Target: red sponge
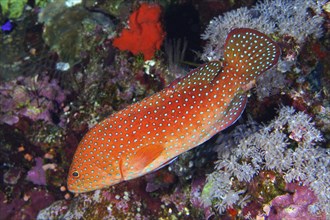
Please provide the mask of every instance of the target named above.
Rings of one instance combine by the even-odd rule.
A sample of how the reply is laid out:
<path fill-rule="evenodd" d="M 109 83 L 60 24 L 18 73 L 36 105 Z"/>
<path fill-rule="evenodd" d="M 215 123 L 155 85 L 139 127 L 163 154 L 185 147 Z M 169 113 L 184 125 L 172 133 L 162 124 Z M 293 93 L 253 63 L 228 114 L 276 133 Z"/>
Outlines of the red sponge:
<path fill-rule="evenodd" d="M 159 50 L 163 42 L 165 34 L 161 24 L 160 19 L 161 9 L 159 5 L 155 4 L 151 4 L 143 3 L 138 10 L 134 11 L 130 16 L 129 21 L 129 28 L 122 31 L 120 37 L 114 39 L 113 45 L 121 50 L 127 50 L 131 51 L 135 55 L 141 52 L 144 56 L 144 60 L 148 60 L 152 58 L 156 50 Z"/>

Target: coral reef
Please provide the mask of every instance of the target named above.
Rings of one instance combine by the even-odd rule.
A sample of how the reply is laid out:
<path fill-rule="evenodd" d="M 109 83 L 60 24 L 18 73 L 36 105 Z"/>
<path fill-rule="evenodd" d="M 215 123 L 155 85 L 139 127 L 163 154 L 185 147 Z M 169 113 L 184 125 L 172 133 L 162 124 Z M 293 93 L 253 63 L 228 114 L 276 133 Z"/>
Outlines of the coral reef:
<path fill-rule="evenodd" d="M 271 207 L 269 211 L 269 215 L 268 215 L 270 219 L 312 219 L 325 219 L 325 215 L 315 215 L 311 213 L 315 213 L 314 206 L 317 200 L 317 198 L 312 190 L 311 190 L 306 186 L 301 186 L 296 183 L 291 183 L 286 185 L 286 190 L 292 194 L 286 193 L 288 194 L 278 196 L 274 198 L 271 202 Z"/>
<path fill-rule="evenodd" d="M 205 204 L 209 205 L 213 204 L 221 214 L 228 208 L 238 207 L 242 208 L 249 205 L 248 201 L 259 201 L 260 203 L 271 200 L 274 195 L 271 191 L 256 195 L 256 192 L 253 186 L 256 178 L 263 184 L 261 174 L 265 172 L 272 171 L 269 175 L 273 177 L 266 181 L 271 181 L 272 187 L 280 187 L 276 190 L 286 190 L 281 186 L 281 182 L 293 183 L 300 182 L 304 185 L 308 186 L 315 194 L 317 198 L 308 207 L 310 214 L 315 216 L 319 213 L 330 213 L 329 200 L 327 193 L 329 186 L 329 150 L 316 146 L 318 142 L 322 141 L 322 135 L 315 127 L 309 116 L 302 112 L 295 113 L 294 109 L 290 107 L 282 107 L 277 117 L 267 125 L 261 126 L 252 121 L 245 125 L 238 126 L 223 140 L 218 149 L 219 159 L 216 166 L 216 171 L 208 176 L 206 186 L 204 187 L 203 196 Z M 284 177 L 277 177 L 281 175 Z M 244 182 L 248 184 L 247 187 Z"/>
<path fill-rule="evenodd" d="M 1 9 L 0 18 L 0 166 L 0 219 L 155 219 L 215 219 L 294 218 L 329 219 L 329 169 L 330 125 L 329 85 L 330 81 L 330 3 L 325 1 L 301 0 L 271 0 L 257 1 L 160 1 L 152 5 L 160 11 L 152 14 L 152 25 L 141 24 L 137 12 L 141 6 L 151 4 L 140 1 L 115 0 L 105 1 L 71 1 L 61 0 L 54 3 L 47 1 L 3 0 L 0 4 Z M 275 40 L 281 48 L 282 55 L 277 66 L 257 79 L 257 87 L 250 92 L 245 112 L 235 125 L 202 145 L 180 156 L 168 166 L 140 178 L 122 183 L 113 187 L 75 196 L 67 190 L 66 179 L 73 154 L 79 142 L 88 129 L 109 115 L 160 90 L 193 67 L 205 60 L 222 58 L 223 43 L 229 31 L 236 27 L 253 28 L 265 33 Z M 124 42 L 130 42 L 129 37 L 139 38 L 148 48 L 135 48 L 142 56 L 123 52 L 113 46 L 113 39 L 120 39 L 124 34 L 128 35 Z M 146 44 L 145 32 L 132 32 L 131 24 L 144 26 L 143 30 L 158 27 L 158 40 Z M 200 30 L 209 23 L 202 37 L 206 42 L 200 40 Z M 164 48 L 160 46 L 166 33 Z M 283 105 L 279 111 L 273 110 Z"/>
<path fill-rule="evenodd" d="M 43 165 L 42 158 L 35 158 L 36 164 L 28 173 L 26 178 L 30 181 L 37 185 L 46 185 L 46 175 L 45 171 L 42 166 Z"/>
<path fill-rule="evenodd" d="M 42 120 L 49 123 L 53 123 L 53 119 L 52 114 L 58 114 L 66 98 L 66 91 L 60 88 L 56 79 L 50 80 L 49 76 L 43 77 L 37 75 L 33 77 L 20 77 L 17 79 L 6 83 L 0 86 L 0 101 L 1 105 L 0 116 L 0 123 L 5 123 L 9 125 L 12 125 L 19 122 L 20 118 L 25 117 L 33 121 Z"/>
<path fill-rule="evenodd" d="M 226 13 L 222 16 L 217 17 L 211 20 L 202 37 L 202 39 L 209 41 L 204 50 L 202 57 L 203 60 L 215 60 L 220 59 L 223 53 L 223 46 L 227 35 L 232 28 L 243 27 L 247 27 L 255 29 L 267 34 L 271 34 L 279 38 L 291 36 L 299 44 L 304 42 L 307 37 L 312 35 L 318 39 L 322 34 L 321 26 L 323 22 L 323 19 L 321 15 L 322 10 L 320 2 L 316 2 L 312 0 L 292 0 L 277 0 L 273 1 L 267 0 L 266 1 L 260 2 L 257 5 L 251 9 L 244 7 Z M 311 8 L 314 13 L 308 13 Z"/>
<path fill-rule="evenodd" d="M 262 76 L 258 78 L 255 90 L 259 101 L 266 100 L 271 97 L 288 94 L 294 99 L 298 99 L 297 94 L 310 94 L 314 92 L 305 90 L 313 87 L 302 86 L 306 81 L 305 77 L 309 75 L 312 78 L 313 71 L 322 74 L 318 68 L 319 60 L 326 55 L 318 49 L 320 45 L 315 45 L 315 39 L 319 39 L 324 33 L 323 26 L 326 20 L 322 7 L 326 2 L 317 2 L 310 0 L 299 0 L 291 1 L 285 0 L 267 1 L 258 2 L 253 8 L 242 7 L 225 13 L 211 20 L 202 36 L 207 42 L 201 55 L 202 60 L 209 60 L 220 59 L 223 54 L 223 43 L 228 32 L 234 28 L 239 27 L 250 27 L 272 36 L 278 43 L 281 47 L 282 52 L 282 56 L 276 67 L 268 71 Z M 301 110 L 308 108 L 317 102 L 316 99 L 311 97 L 299 98 L 299 102 L 292 105 Z M 299 58 L 300 54 L 310 56 L 304 58 L 308 64 L 302 66 Z M 312 42 L 310 50 L 316 51 L 309 53 L 306 47 L 310 47 L 309 42 Z M 319 88 L 322 82 L 318 82 Z M 324 106 L 327 104 L 323 103 L 320 105 Z M 314 59 L 315 55 L 319 57 Z M 322 76 L 313 78 L 322 78 Z M 302 105 L 302 101 L 304 106 L 296 106 Z M 314 84 L 316 82 L 309 82 Z"/>
<path fill-rule="evenodd" d="M 285 89 L 285 85 L 287 85 L 288 84 L 284 74 L 276 69 L 272 69 L 267 72 L 267 73 L 260 76 L 257 80 L 257 85 L 258 85 L 255 89 L 258 98 L 261 102 L 264 98 L 274 96 L 278 94 Z M 279 63 L 278 66 L 280 65 Z"/>
<path fill-rule="evenodd" d="M 47 207 L 55 201 L 54 197 L 51 193 L 46 190 L 42 189 L 31 188 L 26 190 L 22 196 L 19 190 L 13 190 L 11 197 L 9 200 L 4 193 L 0 191 L 0 204 L 1 202 L 0 210 L 1 214 L 0 219 L 35 219 L 35 218 L 40 210 Z"/>
<path fill-rule="evenodd" d="M 112 21 L 101 13 L 93 12 L 88 11 L 80 5 L 76 5 L 72 7 L 69 7 L 64 3 L 55 2 L 57 3 L 49 3 L 42 11 L 39 15 L 39 22 L 44 23 L 43 38 L 53 51 L 56 51 L 60 57 L 61 61 L 67 63 L 71 66 L 81 61 L 86 58 L 86 54 L 106 38 L 112 31 Z M 77 28 L 72 28 L 73 25 Z"/>
<path fill-rule="evenodd" d="M 81 194 L 73 199 L 70 206 L 67 206 L 67 202 L 63 201 L 56 202 L 49 207 L 39 212 L 37 219 L 62 218 L 78 219 L 85 218 L 98 218 L 101 216 L 110 216 L 110 218 L 139 219 L 158 218 L 188 218 L 199 219 L 205 216 L 211 216 L 212 213 L 209 207 L 206 208 L 201 204 L 200 197 L 201 190 L 204 182 L 204 178 L 195 178 L 191 185 L 177 186 L 173 185 L 174 189 L 158 190 L 157 192 L 149 193 L 145 191 L 145 182 L 141 179 L 136 179 L 110 188 L 105 190 L 97 190 L 91 193 Z M 197 207 L 191 207 L 192 202 Z"/>

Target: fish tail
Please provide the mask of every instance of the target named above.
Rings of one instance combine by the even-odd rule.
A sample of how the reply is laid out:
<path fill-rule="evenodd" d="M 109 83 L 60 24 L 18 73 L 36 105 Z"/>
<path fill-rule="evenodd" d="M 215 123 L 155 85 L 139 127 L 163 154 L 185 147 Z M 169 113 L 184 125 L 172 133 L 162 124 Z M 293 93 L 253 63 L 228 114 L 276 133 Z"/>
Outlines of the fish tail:
<path fill-rule="evenodd" d="M 224 60 L 224 64 L 225 72 L 232 74 L 237 77 L 239 82 L 243 85 L 249 84 L 257 78 L 261 74 L 276 64 L 279 58 L 280 54 L 280 50 L 278 46 L 274 41 L 264 34 L 258 31 L 252 29 L 244 28 L 235 29 L 229 33 L 225 43 Z"/>

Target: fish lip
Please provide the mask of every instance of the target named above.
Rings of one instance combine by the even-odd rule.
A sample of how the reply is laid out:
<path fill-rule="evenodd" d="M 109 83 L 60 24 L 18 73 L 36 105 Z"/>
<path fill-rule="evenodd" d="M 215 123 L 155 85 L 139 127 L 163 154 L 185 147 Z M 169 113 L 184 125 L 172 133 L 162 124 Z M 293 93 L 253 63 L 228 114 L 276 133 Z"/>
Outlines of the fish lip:
<path fill-rule="evenodd" d="M 71 188 L 73 187 L 68 184 L 67 187 L 70 192 L 74 193 L 78 193 L 79 192 L 74 189 L 76 188 Z"/>

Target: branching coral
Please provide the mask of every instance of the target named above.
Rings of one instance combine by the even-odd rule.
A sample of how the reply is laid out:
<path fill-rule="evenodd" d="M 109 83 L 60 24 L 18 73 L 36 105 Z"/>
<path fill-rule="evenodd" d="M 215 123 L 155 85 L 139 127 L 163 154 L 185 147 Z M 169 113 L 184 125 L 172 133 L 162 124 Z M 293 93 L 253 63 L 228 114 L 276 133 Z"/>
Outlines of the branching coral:
<path fill-rule="evenodd" d="M 329 150 L 318 147 L 316 143 L 322 141 L 322 135 L 315 127 L 309 116 L 302 112 L 295 113 L 295 109 L 288 107 L 282 107 L 279 112 L 279 116 L 275 119 L 265 126 L 257 126 L 253 123 L 239 126 L 232 132 L 227 140 L 222 142 L 219 146 L 219 160 L 216 166 L 216 171 L 208 176 L 206 187 L 204 189 L 204 200 L 206 204 L 213 203 L 220 213 L 224 212 L 226 208 L 231 207 L 235 204 L 242 207 L 247 197 L 251 192 L 241 185 L 242 182 L 252 183 L 253 179 L 261 172 L 269 170 L 282 176 L 287 183 L 299 181 L 312 189 L 318 198 L 318 203 L 313 203 L 312 215 L 325 210 L 329 215 L 330 211 L 328 191 L 330 179 L 329 166 L 330 161 Z M 232 151 L 230 154 L 224 153 L 223 149 L 228 149 L 224 152 Z"/>

